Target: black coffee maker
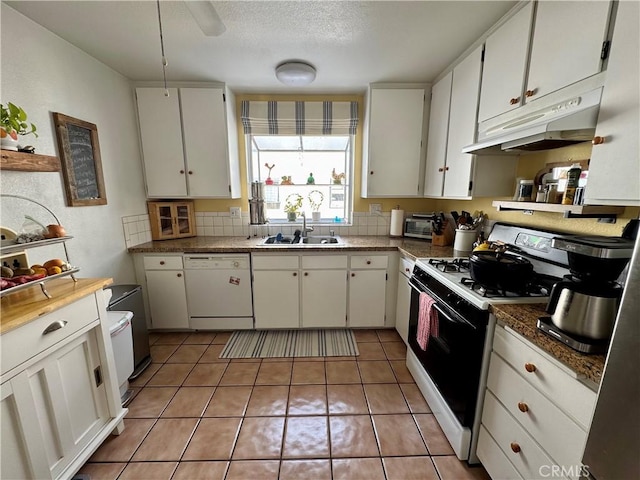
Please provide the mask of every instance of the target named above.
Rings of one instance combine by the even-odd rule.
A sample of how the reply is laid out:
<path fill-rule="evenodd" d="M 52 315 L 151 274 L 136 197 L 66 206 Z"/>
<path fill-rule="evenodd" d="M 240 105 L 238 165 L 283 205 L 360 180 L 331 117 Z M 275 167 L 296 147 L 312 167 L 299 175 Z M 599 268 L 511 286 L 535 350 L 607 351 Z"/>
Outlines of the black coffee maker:
<path fill-rule="evenodd" d="M 573 348 L 585 352 L 605 351 L 612 333 L 623 289 L 617 281 L 630 260 L 633 249 L 633 241 L 622 237 L 579 236 L 553 237 L 551 244 L 553 248 L 567 251 L 570 273 L 553 286 L 546 311 L 552 316 L 541 319 L 538 327 L 555 337 L 562 336 L 561 340 Z"/>

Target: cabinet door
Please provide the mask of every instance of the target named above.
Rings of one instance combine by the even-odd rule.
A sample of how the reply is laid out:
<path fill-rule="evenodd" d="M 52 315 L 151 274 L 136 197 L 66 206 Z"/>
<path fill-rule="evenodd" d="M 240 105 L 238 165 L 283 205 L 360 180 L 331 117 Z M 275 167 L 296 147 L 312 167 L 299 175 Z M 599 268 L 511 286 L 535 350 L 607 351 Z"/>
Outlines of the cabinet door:
<path fill-rule="evenodd" d="M 424 102 L 425 89 L 385 89 L 373 88 L 371 92 L 370 105 L 369 144 L 367 169 L 363 173 L 367 175 L 367 190 L 364 196 L 416 197 L 419 193 L 419 180 L 421 169 Z"/>
<path fill-rule="evenodd" d="M 601 71 L 602 62 L 600 58 L 603 42 L 606 38 L 611 2 L 605 1 L 588 1 L 584 2 L 566 1 L 538 1 L 532 44 L 528 78 L 526 89 L 534 94 L 526 100 L 533 100 L 595 74 Z"/>
<path fill-rule="evenodd" d="M 150 223 L 152 234 L 152 238 L 159 240 L 170 239 L 175 237 L 174 224 L 174 209 L 172 203 L 148 202 L 149 207 Z"/>
<path fill-rule="evenodd" d="M 309 270 L 303 272 L 302 281 L 302 327 L 345 327 L 347 305 L 346 270 Z"/>
<path fill-rule="evenodd" d="M 639 7 L 638 2 L 619 2 L 606 78 L 597 126 L 596 135 L 604 137 L 604 143 L 593 146 L 585 195 L 585 204 L 626 205 L 640 205 L 640 163 L 638 159 L 639 133 L 639 95 L 638 86 L 640 82 L 638 52 L 640 48 L 640 37 L 638 29 Z"/>
<path fill-rule="evenodd" d="M 183 197 L 187 195 L 182 133 L 178 95 L 178 90 L 174 88 L 169 89 L 170 97 L 165 97 L 163 88 L 137 88 L 136 92 L 147 192 L 148 197 Z"/>
<path fill-rule="evenodd" d="M 480 84 L 482 47 L 479 47 L 454 68 L 453 73 L 446 160 L 444 188 L 443 193 L 444 197 L 468 197 L 470 192 L 469 183 L 472 177 L 473 155 L 462 152 L 462 148 L 473 143 L 476 137 L 476 118 L 479 95 Z"/>
<path fill-rule="evenodd" d="M 396 315 L 396 329 L 403 340 L 408 346 L 408 329 L 410 312 L 411 288 L 408 283 L 409 278 L 399 271 L 398 276 L 397 298 Z"/>
<path fill-rule="evenodd" d="M 281 328 L 300 328 L 299 279 L 298 270 L 286 270 L 270 271 L 253 271 L 253 293 L 255 324 L 256 329 Z"/>
<path fill-rule="evenodd" d="M 351 327 L 383 327 L 385 322 L 386 270 L 359 270 L 350 272 L 349 283 L 349 302 L 348 325 Z"/>
<path fill-rule="evenodd" d="M 453 72 L 450 72 L 433 86 L 432 91 L 426 161 L 424 196 L 437 197 L 442 196 L 444 180 L 444 171 L 447 149 L 447 141 L 449 126 L 449 113 Z"/>
<path fill-rule="evenodd" d="M 7 381 L 0 386 L 0 437 L 2 441 L 2 448 L 0 448 L 0 478 L 7 479 L 45 478 L 50 476 L 49 467 L 38 453 L 44 449 L 40 435 L 40 430 L 37 424 L 33 402 L 29 402 L 29 395 L 16 395 L 13 386 L 13 381 Z"/>
<path fill-rule="evenodd" d="M 196 229 L 192 203 L 177 203 L 172 207 L 174 208 L 175 228 L 175 238 L 191 237 L 196 235 Z"/>
<path fill-rule="evenodd" d="M 482 85 L 478 118 L 479 122 L 483 121 L 516 108 L 523 104 L 521 96 L 523 90 L 528 54 L 528 49 L 532 22 L 533 2 L 530 2 L 487 38 L 485 45 L 485 52 L 482 76 Z"/>
<path fill-rule="evenodd" d="M 153 328 L 166 329 L 189 329 L 189 322 L 183 272 L 174 270 L 162 271 L 146 270 L 147 291 L 151 313 L 151 324 Z"/>
<path fill-rule="evenodd" d="M 181 88 L 180 93 L 184 139 L 184 144 L 187 172 L 188 193 L 190 197 L 230 197 L 229 169 L 227 149 L 227 144 L 225 108 L 223 97 L 224 91 L 220 88 Z"/>

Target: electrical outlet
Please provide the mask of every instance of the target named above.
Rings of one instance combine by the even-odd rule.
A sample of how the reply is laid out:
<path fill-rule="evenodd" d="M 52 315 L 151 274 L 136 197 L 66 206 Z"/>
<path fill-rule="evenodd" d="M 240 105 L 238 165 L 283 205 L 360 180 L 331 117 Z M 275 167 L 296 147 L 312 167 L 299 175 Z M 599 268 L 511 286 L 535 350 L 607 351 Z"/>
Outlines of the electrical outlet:
<path fill-rule="evenodd" d="M 369 213 L 372 214 L 380 214 L 382 211 L 382 205 L 378 203 L 373 203 L 369 205 Z"/>
<path fill-rule="evenodd" d="M 241 207 L 230 207 L 230 216 L 233 218 L 240 218 L 241 216 Z"/>

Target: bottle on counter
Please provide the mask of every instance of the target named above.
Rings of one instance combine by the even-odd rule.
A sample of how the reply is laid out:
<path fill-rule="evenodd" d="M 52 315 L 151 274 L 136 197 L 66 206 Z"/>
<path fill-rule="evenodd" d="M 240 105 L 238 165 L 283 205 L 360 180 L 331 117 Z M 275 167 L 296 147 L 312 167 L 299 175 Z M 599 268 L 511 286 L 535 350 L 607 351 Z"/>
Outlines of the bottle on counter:
<path fill-rule="evenodd" d="M 580 164 L 573 164 L 567 172 L 567 182 L 563 196 L 562 201 L 562 205 L 573 205 L 576 193 L 576 189 L 578 188 L 580 176 L 582 170 Z"/>

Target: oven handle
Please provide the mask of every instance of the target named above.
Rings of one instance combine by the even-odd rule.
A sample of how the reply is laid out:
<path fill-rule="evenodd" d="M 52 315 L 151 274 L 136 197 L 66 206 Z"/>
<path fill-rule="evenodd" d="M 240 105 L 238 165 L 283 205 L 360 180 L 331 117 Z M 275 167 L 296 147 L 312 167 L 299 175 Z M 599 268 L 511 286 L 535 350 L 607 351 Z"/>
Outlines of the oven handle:
<path fill-rule="evenodd" d="M 441 307 L 434 303 L 434 308 L 443 315 L 445 319 L 451 322 L 456 323 L 462 323 L 471 328 L 477 331 L 477 327 L 465 319 L 455 311 L 450 312 L 444 311 Z M 437 302 L 444 303 L 440 297 L 436 295 L 419 281 L 413 279 L 409 283 L 412 289 L 416 290 L 419 293 L 426 293 L 434 298 Z M 413 283 L 414 281 L 420 285 L 424 290 L 421 289 Z"/>

